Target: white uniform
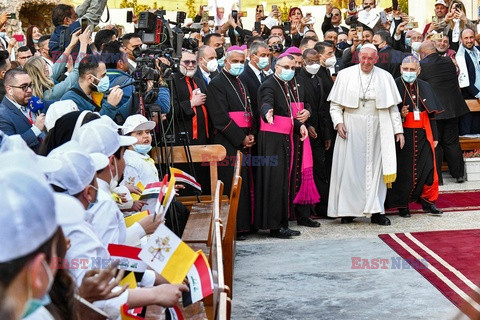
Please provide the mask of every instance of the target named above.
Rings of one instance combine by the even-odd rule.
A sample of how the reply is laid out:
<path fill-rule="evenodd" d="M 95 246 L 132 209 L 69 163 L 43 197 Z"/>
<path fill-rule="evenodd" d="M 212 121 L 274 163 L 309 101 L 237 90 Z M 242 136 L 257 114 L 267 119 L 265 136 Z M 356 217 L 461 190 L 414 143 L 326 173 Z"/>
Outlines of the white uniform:
<path fill-rule="evenodd" d="M 136 186 L 140 182 L 145 186 L 148 184 L 159 181 L 158 172 L 153 160 L 150 156 L 141 154 L 135 151 L 131 150 L 125 150 L 124 157 L 126 166 L 123 174 L 124 180 L 120 183 L 123 185 L 131 185 Z"/>

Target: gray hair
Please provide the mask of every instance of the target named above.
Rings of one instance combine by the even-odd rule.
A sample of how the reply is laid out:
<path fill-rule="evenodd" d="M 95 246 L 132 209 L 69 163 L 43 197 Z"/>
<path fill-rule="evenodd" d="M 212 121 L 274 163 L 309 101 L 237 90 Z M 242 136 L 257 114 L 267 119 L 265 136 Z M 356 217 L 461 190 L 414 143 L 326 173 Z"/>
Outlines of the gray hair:
<path fill-rule="evenodd" d="M 268 45 L 263 42 L 253 42 L 250 48 L 250 54 L 252 54 L 256 55 L 258 52 L 259 48 L 263 48 L 268 50 Z"/>

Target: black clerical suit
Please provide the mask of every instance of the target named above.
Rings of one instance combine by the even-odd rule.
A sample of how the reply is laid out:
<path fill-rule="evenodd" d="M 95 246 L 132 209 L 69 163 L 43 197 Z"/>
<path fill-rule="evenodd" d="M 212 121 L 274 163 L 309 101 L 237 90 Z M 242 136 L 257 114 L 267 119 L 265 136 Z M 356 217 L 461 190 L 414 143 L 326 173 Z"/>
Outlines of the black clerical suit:
<path fill-rule="evenodd" d="M 461 93 L 459 87 L 455 65 L 449 57 L 442 57 L 437 53 L 433 53 L 421 60 L 421 71 L 419 78 L 428 82 L 431 86 L 440 105 L 444 111 L 436 116 L 436 120 L 439 144 L 436 149 L 437 168 L 441 168 L 444 155 L 451 174 L 455 178 L 459 178 L 464 176 L 464 162 L 462 152 L 459 141 L 459 136 L 458 123 L 459 117 L 469 112 L 469 110 Z M 439 179 L 440 185 L 443 181 L 442 176 L 439 172 Z"/>
<path fill-rule="evenodd" d="M 401 76 L 400 68 L 403 58 L 407 56 L 406 54 L 398 50 L 393 49 L 392 47 L 388 45 L 379 50 L 378 54 L 379 58 L 378 62 L 374 65 L 385 70 L 390 73 L 393 77 L 395 79 Z"/>

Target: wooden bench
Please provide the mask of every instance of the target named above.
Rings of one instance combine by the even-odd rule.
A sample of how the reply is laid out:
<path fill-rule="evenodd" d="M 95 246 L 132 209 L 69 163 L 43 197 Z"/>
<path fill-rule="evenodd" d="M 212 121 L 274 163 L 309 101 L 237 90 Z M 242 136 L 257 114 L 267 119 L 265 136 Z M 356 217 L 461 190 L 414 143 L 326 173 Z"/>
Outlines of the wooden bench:
<path fill-rule="evenodd" d="M 462 151 L 470 151 L 478 149 L 480 149 L 480 138 L 472 138 L 474 139 L 460 137 L 460 144 Z M 480 105 L 476 99 L 469 99 L 465 100 L 471 112 L 480 112 Z"/>

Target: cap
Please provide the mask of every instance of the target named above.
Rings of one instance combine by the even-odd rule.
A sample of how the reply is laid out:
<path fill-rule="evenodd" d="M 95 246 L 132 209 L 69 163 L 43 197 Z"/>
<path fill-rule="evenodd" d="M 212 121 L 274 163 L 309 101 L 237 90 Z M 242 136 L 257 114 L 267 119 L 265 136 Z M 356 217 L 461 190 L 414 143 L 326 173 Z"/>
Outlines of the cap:
<path fill-rule="evenodd" d="M 137 139 L 134 137 L 120 135 L 114 130 L 110 126 L 106 125 L 99 119 L 90 122 L 80 127 L 78 133 L 74 138 L 86 152 L 93 153 L 97 152 L 105 155 L 108 157 L 112 156 L 121 146 L 129 146 L 137 143 Z"/>
<path fill-rule="evenodd" d="M 55 213 L 58 224 L 61 226 L 76 224 L 80 223 L 84 220 L 85 210 L 83 206 L 80 201 L 73 197 L 65 194 L 59 193 L 54 193 L 55 207 Z"/>
<path fill-rule="evenodd" d="M 245 49 L 240 46 L 234 45 L 235 46 L 230 46 L 227 50 L 227 52 L 236 51 L 244 51 Z"/>
<path fill-rule="evenodd" d="M 51 104 L 46 113 L 45 118 L 45 126 L 48 132 L 55 126 L 55 122 L 61 117 L 66 114 L 75 111 L 80 111 L 74 101 L 70 100 L 61 100 L 63 101 L 58 101 Z"/>
<path fill-rule="evenodd" d="M 368 43 L 367 44 L 363 44 L 360 50 L 367 49 L 371 49 L 376 51 L 376 52 L 378 51 L 376 47 L 372 44 Z"/>
<path fill-rule="evenodd" d="M 141 130 L 153 130 L 157 124 L 153 121 L 148 121 L 148 119 L 142 115 L 138 114 L 136 114 L 128 117 L 123 125 L 123 134 L 125 135 L 130 133 L 133 132 Z"/>
<path fill-rule="evenodd" d="M 278 56 L 277 60 L 278 60 L 284 57 L 289 56 L 293 56 L 291 54 L 287 53 L 282 53 L 282 54 Z"/>
<path fill-rule="evenodd" d="M 290 47 L 284 52 L 291 55 L 293 54 L 294 55 L 302 55 L 302 53 L 300 49 L 296 47 Z"/>
<path fill-rule="evenodd" d="M 14 167 L 4 167 L 0 172 L 0 213 L 0 223 L 2 230 L 0 233 L 0 243 L 2 243 L 2 250 L 0 250 L 0 263 L 8 262 L 32 253 L 53 236 L 58 228 L 54 207 L 55 203 L 52 190 L 44 179 L 20 167 L 16 166 Z"/>
<path fill-rule="evenodd" d="M 96 171 L 103 169 L 108 165 L 108 159 L 105 155 L 98 153 L 86 154 L 78 143 L 74 141 L 70 141 L 53 150 L 49 155 L 48 158 L 56 159 L 62 162 L 60 170 L 47 175 L 49 183 L 57 186 L 67 191 L 68 195 L 76 195 L 82 191 L 91 183 L 95 176 Z"/>
<path fill-rule="evenodd" d="M 437 0 L 434 5 L 436 6 L 436 5 L 440 4 L 446 7 L 448 7 L 448 6 L 444 0 Z"/>

